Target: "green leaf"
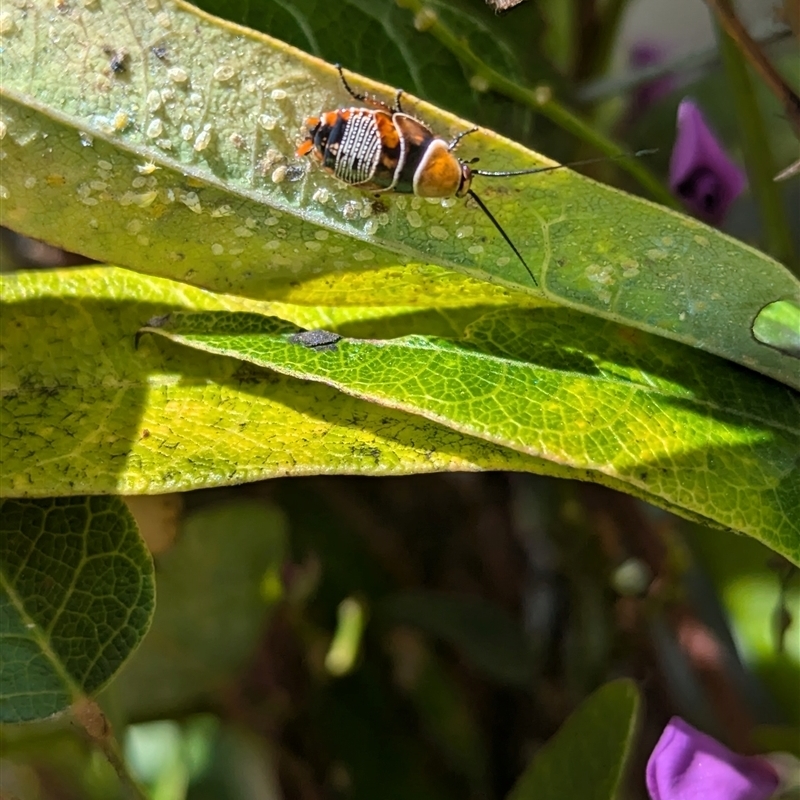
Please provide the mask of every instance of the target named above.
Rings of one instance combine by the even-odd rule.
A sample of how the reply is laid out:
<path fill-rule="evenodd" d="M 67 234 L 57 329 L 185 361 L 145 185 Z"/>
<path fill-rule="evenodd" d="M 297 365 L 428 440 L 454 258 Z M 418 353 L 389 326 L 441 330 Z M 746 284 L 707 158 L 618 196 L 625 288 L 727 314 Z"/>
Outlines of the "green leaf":
<path fill-rule="evenodd" d="M 636 727 L 640 703 L 638 690 L 632 681 L 623 679 L 606 684 L 587 699 L 537 755 L 518 781 L 507 800 L 565 800 L 570 797 L 585 800 L 616 800 Z"/>
<path fill-rule="evenodd" d="M 176 309 L 258 311 L 279 315 L 302 327 L 332 326 L 345 334 L 371 338 L 431 331 L 455 338 L 493 307 L 460 307 L 417 311 L 411 308 L 309 308 L 278 303 L 265 304 L 214 295 L 187 286 L 111 268 L 55 271 L 1 277 L 0 347 L 6 352 L 0 371 L 4 410 L 0 425 L 4 458 L 0 494 L 40 496 L 93 492 L 152 493 L 228 484 L 290 474 L 342 473 L 391 474 L 462 470 L 524 470 L 561 477 L 578 477 L 626 491 L 709 525 L 714 522 L 614 476 L 524 454 L 465 435 L 431 421 L 347 397 L 334 389 L 248 368 L 235 361 L 168 345 L 148 336 L 135 348 L 137 332 L 148 320 Z"/>
<path fill-rule="evenodd" d="M 397 474 L 485 469 L 537 470 L 565 476 L 570 471 L 458 433 L 444 426 L 348 397 L 318 383 L 306 383 L 254 368 L 245 368 L 237 361 L 180 348 L 154 337 L 145 337 L 136 348 L 136 333 L 153 317 L 178 309 L 238 310 L 254 307 L 253 302 L 211 294 L 188 286 L 112 268 L 94 268 L 0 276 L 0 350 L 4 357 L 0 367 L 3 407 L 0 425 L 3 469 L 0 473 L 0 494 L 42 496 L 87 493 L 144 494 L 240 483 L 276 476 L 327 473 Z M 407 331 L 417 318 L 412 309 L 373 309 L 309 309 L 275 303 L 263 308 L 309 328 L 333 324 L 364 334 L 370 313 L 382 330 Z M 422 322 L 453 335 L 455 314 L 430 312 Z"/>
<path fill-rule="evenodd" d="M 157 321 L 148 330 L 206 352 L 228 355 L 299 378 L 320 381 L 361 399 L 416 414 L 469 435 L 578 470 L 624 482 L 628 491 L 642 490 L 659 501 L 753 536 L 797 563 L 800 559 L 800 404 L 795 391 L 718 359 L 642 333 L 559 309 L 520 312 L 514 308 L 491 311 L 472 323 L 461 341 L 415 336 L 386 340 L 343 339 L 330 348 L 315 349 L 294 343 L 291 324 L 273 317 L 228 313 L 179 313 Z"/>
<path fill-rule="evenodd" d="M 225 683 L 231 681 L 250 658 L 270 607 L 280 598 L 280 569 L 285 553 L 285 533 L 282 515 L 261 503 L 242 501 L 196 511 L 187 518 L 175 547 L 156 559 L 158 571 L 158 605 L 149 634 L 120 677 L 108 689 L 114 707 L 121 708 L 128 719 L 156 718 L 200 705 Z"/>
<path fill-rule="evenodd" d="M 753 324 L 753 335 L 759 341 L 800 359 L 800 305 L 789 301 L 778 301 L 770 304 L 760 311 Z M 800 361 L 797 368 L 800 370 Z"/>
<path fill-rule="evenodd" d="M 0 115 L 4 160 L 0 222 L 14 229 L 106 261 L 223 291 L 258 297 L 280 297 L 290 283 L 320 275 L 414 263 L 434 263 L 532 292 L 531 280 L 489 221 L 467 203 L 383 195 L 376 213 L 371 196 L 345 186 L 293 155 L 304 116 L 351 103 L 331 68 L 279 42 L 219 21 L 179 2 L 153 13 L 147 5 L 111 0 L 59 9 L 47 0 L 8 10 L 0 62 L 4 77 Z M 535 271 L 543 294 L 557 303 L 625 323 L 714 352 L 800 387 L 796 360 L 753 339 L 750 326 L 758 311 L 773 300 L 800 298 L 800 283 L 776 262 L 707 226 L 567 171 L 475 184 Z M 487 169 L 529 167 L 542 162 L 537 155 L 484 130 L 464 143 L 464 157 L 479 155 Z M 467 123 L 409 98 L 408 105 L 445 137 L 465 129 Z M 391 97 L 392 89 L 352 78 L 359 87 Z M 408 284 L 405 305 L 420 298 L 418 287 Z"/>
<path fill-rule="evenodd" d="M 154 580 L 152 560 L 127 509 L 118 497 L 78 497 L 69 499 L 7 500 L 0 501 L 0 635 L 0 722 L 21 722 L 41 719 L 62 711 L 81 697 L 97 692 L 118 670 L 141 641 L 150 624 L 154 603 Z"/>

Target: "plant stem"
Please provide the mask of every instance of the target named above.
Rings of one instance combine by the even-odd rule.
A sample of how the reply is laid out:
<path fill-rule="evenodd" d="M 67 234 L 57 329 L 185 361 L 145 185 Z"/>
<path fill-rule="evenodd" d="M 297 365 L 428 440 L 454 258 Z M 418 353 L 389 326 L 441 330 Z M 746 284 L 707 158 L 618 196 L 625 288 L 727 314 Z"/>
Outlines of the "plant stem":
<path fill-rule="evenodd" d="M 737 44 L 742 56 L 747 60 L 780 102 L 798 137 L 800 138 L 800 97 L 778 72 L 736 15 L 730 0 L 706 0 L 707 4 L 715 15 L 719 24 L 731 39 Z"/>
<path fill-rule="evenodd" d="M 753 82 L 739 46 L 721 26 L 718 31 L 721 55 L 731 89 L 742 138 L 746 164 L 752 191 L 761 213 L 766 249 L 776 258 L 792 269 L 797 270 L 791 233 L 782 199 L 781 187 L 773 180 L 777 170 L 770 147 L 769 136 L 754 89 Z"/>
<path fill-rule="evenodd" d="M 85 696 L 78 696 L 73 703 L 71 710 L 75 720 L 94 745 L 99 748 L 114 770 L 127 797 L 133 800 L 148 800 L 148 795 L 134 778 L 129 770 L 113 732 L 111 724 L 97 702 Z"/>
<path fill-rule="evenodd" d="M 401 4 L 415 12 L 418 28 L 433 35 L 479 78 L 484 82 L 487 88 L 502 94 L 541 113 L 564 130 L 608 156 L 624 155 L 626 150 L 593 128 L 586 122 L 553 98 L 549 86 L 540 86 L 533 90 L 523 87 L 492 68 L 471 50 L 467 42 L 457 36 L 439 20 L 433 11 L 424 6 L 422 0 L 401 0 Z M 620 160 L 619 166 L 633 177 L 659 202 L 671 208 L 679 208 L 679 204 L 657 177 L 639 161 L 634 158 Z"/>

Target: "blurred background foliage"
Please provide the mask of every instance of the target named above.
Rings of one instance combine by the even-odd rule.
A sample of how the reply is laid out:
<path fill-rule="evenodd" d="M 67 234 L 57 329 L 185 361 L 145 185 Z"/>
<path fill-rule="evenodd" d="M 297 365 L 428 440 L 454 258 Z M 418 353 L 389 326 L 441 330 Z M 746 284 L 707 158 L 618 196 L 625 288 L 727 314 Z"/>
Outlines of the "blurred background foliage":
<path fill-rule="evenodd" d="M 100 699 L 122 742 L 131 770 L 155 800 L 482 799 L 506 797 L 534 756 L 590 693 L 616 676 L 632 677 L 642 689 L 645 709 L 624 797 L 643 798 L 642 764 L 668 718 L 677 713 L 741 751 L 796 749 L 800 710 L 800 582 L 794 569 L 753 540 L 699 527 L 600 487 L 527 475 L 459 474 L 390 478 L 325 477 L 284 479 L 241 487 L 130 500 L 130 506 L 156 559 L 158 606 L 149 637 Z M 665 176 L 679 100 L 692 95 L 735 157 L 743 150 L 707 12 L 699 0 L 685 0 L 686 12 L 668 11 L 673 27 L 660 24 L 674 0 L 529 0 L 505 15 L 497 15 L 481 0 L 433 0 L 426 5 L 487 64 L 526 88 L 544 85 L 597 129 L 633 148 L 660 148 L 652 169 Z M 275 36 L 332 62 L 408 91 L 564 162 L 594 154 L 542 115 L 486 88 L 445 46 L 425 32 L 426 17 L 393 0 L 203 0 L 203 9 Z M 0 793 L 3 797 L 101 800 L 124 796 L 113 769 L 68 719 L 1 731 Z M 784 75 L 798 77 L 798 49 L 770 2 L 740 2 L 739 9 Z M 69 256 L 4 232 L 3 269 L 79 262 Z M 797 142 L 774 99 L 758 86 L 774 154 L 781 167 L 797 157 Z M 648 80 L 670 79 L 656 99 L 642 106 L 642 81 L 628 57 L 637 41 L 658 45 L 664 57 Z M 734 205 L 725 229 L 757 244 L 761 233 L 750 194 Z M 614 164 L 602 164 L 591 174 L 635 192 L 637 188 Z M 789 219 L 800 218 L 800 194 L 797 179 L 781 185 Z"/>

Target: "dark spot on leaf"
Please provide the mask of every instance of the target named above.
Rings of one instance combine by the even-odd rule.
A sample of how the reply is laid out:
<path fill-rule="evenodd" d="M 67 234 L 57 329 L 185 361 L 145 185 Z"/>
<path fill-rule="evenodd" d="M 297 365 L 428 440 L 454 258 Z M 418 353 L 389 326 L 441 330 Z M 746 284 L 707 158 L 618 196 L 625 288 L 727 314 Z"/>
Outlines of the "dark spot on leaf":
<path fill-rule="evenodd" d="M 311 330 L 293 334 L 289 337 L 288 341 L 293 344 L 297 344 L 318 351 L 332 351 L 337 349 L 337 343 L 343 338 L 338 334 L 322 330 Z"/>
<path fill-rule="evenodd" d="M 292 182 L 298 181 L 304 177 L 306 173 L 306 170 L 304 166 L 294 165 L 287 167 L 285 175 L 285 180 Z"/>
<path fill-rule="evenodd" d="M 136 332 L 134 339 L 134 349 L 137 351 L 142 337 L 149 332 L 146 328 L 157 328 L 162 327 L 170 320 L 170 314 L 157 316 L 150 319 L 141 329 Z"/>
<path fill-rule="evenodd" d="M 128 68 L 129 58 L 129 54 L 123 49 L 117 50 L 109 46 L 104 46 L 103 51 L 109 58 L 109 66 L 113 74 L 120 75 L 126 72 Z"/>
<path fill-rule="evenodd" d="M 152 317 L 147 323 L 145 327 L 156 327 L 154 328 L 162 327 L 169 321 L 171 314 L 165 314 Z"/>

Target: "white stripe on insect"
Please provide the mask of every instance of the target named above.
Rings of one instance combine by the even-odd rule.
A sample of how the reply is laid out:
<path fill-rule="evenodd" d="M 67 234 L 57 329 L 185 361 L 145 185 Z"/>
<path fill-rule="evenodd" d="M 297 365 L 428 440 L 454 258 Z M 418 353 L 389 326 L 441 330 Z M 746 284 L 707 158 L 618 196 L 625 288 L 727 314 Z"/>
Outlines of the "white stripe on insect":
<path fill-rule="evenodd" d="M 374 114 L 365 109 L 353 108 L 345 126 L 344 133 L 339 145 L 334 166 L 334 174 L 340 179 L 354 186 L 369 181 L 375 173 L 382 151 L 382 144 L 378 127 Z"/>

